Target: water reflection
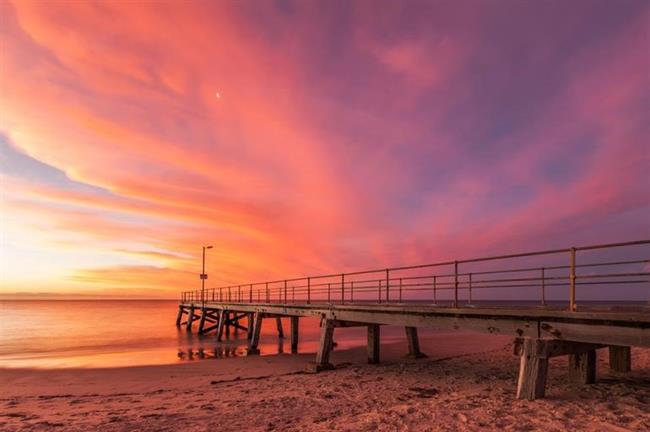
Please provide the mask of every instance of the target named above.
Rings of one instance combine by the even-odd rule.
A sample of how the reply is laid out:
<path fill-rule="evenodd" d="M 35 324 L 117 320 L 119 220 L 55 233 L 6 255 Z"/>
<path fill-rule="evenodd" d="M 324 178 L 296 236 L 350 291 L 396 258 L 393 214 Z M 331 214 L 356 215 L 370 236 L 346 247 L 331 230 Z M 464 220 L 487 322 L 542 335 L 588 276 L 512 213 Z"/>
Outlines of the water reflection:
<path fill-rule="evenodd" d="M 246 355 L 245 347 L 239 346 L 216 346 L 213 348 L 207 349 L 203 348 L 183 350 L 179 349 L 177 355 L 180 361 L 189 361 L 211 359 L 216 359 L 237 357 L 241 357 Z"/>

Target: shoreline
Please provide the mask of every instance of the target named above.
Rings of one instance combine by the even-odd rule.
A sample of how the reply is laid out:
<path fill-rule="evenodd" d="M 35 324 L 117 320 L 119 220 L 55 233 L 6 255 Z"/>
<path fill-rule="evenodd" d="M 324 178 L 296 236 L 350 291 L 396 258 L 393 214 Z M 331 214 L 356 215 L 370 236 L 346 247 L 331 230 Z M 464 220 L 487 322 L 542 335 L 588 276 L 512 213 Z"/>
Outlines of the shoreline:
<path fill-rule="evenodd" d="M 610 371 L 603 350 L 598 355 L 598 382 L 592 385 L 576 386 L 567 383 L 567 358 L 556 358 L 551 361 L 548 398 L 531 402 L 514 399 L 518 361 L 511 351 L 511 337 L 456 333 L 453 340 L 446 334 L 435 334 L 422 340 L 422 347 L 428 358 L 415 360 L 404 358 L 406 342 L 382 344 L 382 362 L 377 365 L 366 365 L 366 347 L 333 351 L 332 359 L 337 369 L 310 375 L 304 372 L 306 364 L 315 358 L 311 353 L 227 358 L 163 365 L 104 368 L 42 369 L 1 369 L 0 429 L 8 431 L 28 430 L 103 431 L 134 430 L 205 430 L 209 429 L 269 431 L 274 430 L 423 430 L 641 430 L 650 428 L 650 350 L 633 348 L 633 371 L 627 375 Z"/>

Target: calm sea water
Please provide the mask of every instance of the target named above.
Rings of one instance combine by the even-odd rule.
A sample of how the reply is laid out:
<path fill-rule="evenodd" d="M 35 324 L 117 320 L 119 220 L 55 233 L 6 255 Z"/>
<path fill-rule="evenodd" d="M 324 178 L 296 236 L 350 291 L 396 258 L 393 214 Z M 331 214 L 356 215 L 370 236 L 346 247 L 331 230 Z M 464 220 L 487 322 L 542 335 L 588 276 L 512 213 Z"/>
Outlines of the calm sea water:
<path fill-rule="evenodd" d="M 9 368 L 28 367 L 33 368 L 102 367 L 166 364 L 181 362 L 210 360 L 243 355 L 247 344 L 246 332 L 242 331 L 231 333 L 230 338 L 218 344 L 213 333 L 202 336 L 186 332 L 184 327 L 179 330 L 175 325 L 178 303 L 174 301 L 0 301 L 0 367 Z M 275 320 L 269 318 L 264 322 L 260 343 L 261 355 L 274 355 L 290 352 L 289 339 L 289 323 L 287 319 L 283 320 L 286 339 L 278 339 Z M 315 318 L 301 318 L 300 323 L 300 337 L 299 352 L 316 352 L 319 335 L 319 320 Z M 365 328 L 348 328 L 336 334 L 337 349 L 346 349 L 367 344 Z M 404 341 L 403 329 L 398 327 L 383 327 L 382 332 L 382 342 Z M 617 307 L 636 308 L 649 311 L 647 302 L 621 302 Z M 591 307 L 598 309 L 599 303 L 592 303 Z"/>
<path fill-rule="evenodd" d="M 164 364 L 215 359 L 243 355 L 247 344 L 246 332 L 241 331 L 230 335 L 229 339 L 217 344 L 215 334 L 200 336 L 175 327 L 175 321 L 178 305 L 177 301 L 1 301 L 0 306 L 0 367 L 9 368 L 27 367 L 35 368 L 90 367 L 105 367 Z M 272 355 L 290 351 L 289 338 L 289 320 L 283 320 L 286 339 L 278 339 L 275 320 L 266 319 L 263 326 L 260 347 L 262 355 Z M 300 339 L 299 352 L 316 352 L 319 334 L 319 319 L 303 318 L 300 322 Z M 350 328 L 336 336 L 338 347 L 343 349 L 364 345 L 366 341 L 365 328 Z M 402 331 L 398 328 L 382 333 L 383 339 L 403 338 Z"/>

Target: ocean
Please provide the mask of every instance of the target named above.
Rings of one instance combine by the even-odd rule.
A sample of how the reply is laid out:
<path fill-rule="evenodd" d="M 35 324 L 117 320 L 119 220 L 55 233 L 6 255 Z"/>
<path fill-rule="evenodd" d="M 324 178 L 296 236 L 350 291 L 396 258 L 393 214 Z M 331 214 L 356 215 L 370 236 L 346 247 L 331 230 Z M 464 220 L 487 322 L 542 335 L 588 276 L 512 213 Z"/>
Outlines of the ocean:
<path fill-rule="evenodd" d="M 213 332 L 207 335 L 186 332 L 185 327 L 178 328 L 174 325 L 179 303 L 175 300 L 111 300 L 67 301 L 0 301 L 0 368 L 68 368 L 75 367 L 94 368 L 170 364 L 182 362 L 217 360 L 225 357 L 244 356 L 247 345 L 246 331 L 232 332 L 229 338 L 219 344 Z M 278 338 L 275 319 L 265 319 L 259 347 L 262 355 L 276 355 L 290 352 L 289 331 L 289 319 L 283 319 L 285 339 Z M 320 331 L 318 318 L 301 318 L 299 353 L 316 353 Z M 346 349 L 367 345 L 366 328 L 345 328 L 335 333 L 337 349 Z M 403 328 L 387 326 L 382 328 L 382 342 L 405 341 Z M 616 307 L 649 309 L 646 302 L 618 302 Z M 598 309 L 613 306 L 591 302 L 590 307 Z M 489 306 L 504 306 L 515 302 L 491 302 Z M 529 307 L 537 303 L 527 301 Z M 422 329 L 421 334 L 425 335 L 428 330 Z"/>
<path fill-rule="evenodd" d="M 220 358 L 244 355 L 248 343 L 245 331 L 231 332 L 230 338 L 218 344 L 214 332 L 200 336 L 175 326 L 178 302 L 174 300 L 119 300 L 67 301 L 0 301 L 0 368 L 64 368 L 77 367 L 92 368 L 168 364 L 191 361 L 216 360 Z M 259 347 L 262 355 L 276 355 L 290 352 L 288 319 L 283 320 L 285 339 L 278 339 L 275 320 L 267 319 L 264 323 Z M 299 352 L 316 352 L 319 335 L 319 320 L 315 318 L 301 318 L 300 323 L 300 337 Z M 366 345 L 366 333 L 364 328 L 351 328 L 337 333 L 337 347 L 343 349 Z M 402 329 L 396 328 L 381 333 L 384 340 L 404 338 Z"/>

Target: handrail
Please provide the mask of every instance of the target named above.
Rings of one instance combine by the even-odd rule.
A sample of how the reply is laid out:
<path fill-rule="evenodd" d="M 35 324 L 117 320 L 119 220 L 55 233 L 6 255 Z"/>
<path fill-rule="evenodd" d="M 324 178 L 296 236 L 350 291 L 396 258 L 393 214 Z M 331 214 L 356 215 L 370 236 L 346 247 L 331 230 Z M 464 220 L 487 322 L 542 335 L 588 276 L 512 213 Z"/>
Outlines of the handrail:
<path fill-rule="evenodd" d="M 459 303 L 459 291 L 468 291 L 470 304 L 472 300 L 472 289 L 493 288 L 514 288 L 516 283 L 540 281 L 542 304 L 546 304 L 545 293 L 546 287 L 569 284 L 569 310 L 576 310 L 576 286 L 610 283 L 643 283 L 648 281 L 639 277 L 650 276 L 650 273 L 641 271 L 618 273 L 610 272 L 604 275 L 578 275 L 577 270 L 583 268 L 612 267 L 617 266 L 649 263 L 650 259 L 629 259 L 621 261 L 590 262 L 580 264 L 576 263 L 577 251 L 584 251 L 650 244 L 650 240 L 638 240 L 627 242 L 623 242 L 491 256 L 408 266 L 300 277 L 208 288 L 203 291 L 185 291 L 181 293 L 181 301 L 209 301 L 211 297 L 204 294 L 211 294 L 212 301 L 223 301 L 225 296 L 230 301 L 255 303 L 263 299 L 268 302 L 278 298 L 280 302 L 289 303 L 287 289 L 291 288 L 291 302 L 296 302 L 296 293 L 299 297 L 306 293 L 306 299 L 298 300 L 310 302 L 318 299 L 318 294 L 328 293 L 328 302 L 332 303 L 332 297 L 337 298 L 342 302 L 353 302 L 355 294 L 377 290 L 377 302 L 392 302 L 396 295 L 391 289 L 397 290 L 399 280 L 399 299 L 401 303 L 404 291 L 415 290 L 415 286 L 420 286 L 419 290 L 432 289 L 435 304 L 437 290 L 454 290 L 453 305 L 457 307 Z M 569 265 L 552 265 L 535 267 L 511 268 L 497 270 L 464 272 L 459 271 L 459 265 L 464 264 L 559 254 L 569 253 Z M 391 277 L 391 273 L 430 268 L 442 267 L 453 266 L 453 271 L 442 274 L 434 274 Z M 541 272 L 541 277 L 528 277 L 489 279 L 480 279 L 481 275 L 532 272 Z M 569 269 L 569 276 L 548 275 L 548 272 Z M 382 274 L 382 276 L 359 281 L 352 276 Z M 546 282 L 569 279 L 567 284 L 547 283 Z M 599 282 L 597 278 L 615 278 L 614 281 Z M 339 281 L 313 282 L 318 280 L 339 278 Z M 403 283 L 417 280 L 425 280 L 422 284 Z M 593 282 L 578 282 L 589 277 Z M 257 296 L 252 295 L 254 286 L 257 290 Z M 486 285 L 494 283 L 504 283 L 508 285 Z M 634 280 L 619 280 L 635 276 Z M 301 281 L 307 285 L 294 284 Z M 357 297 L 358 301 L 368 301 Z M 362 284 L 371 284 L 368 288 Z M 350 297 L 346 301 L 346 292 Z M 224 290 L 229 291 L 224 296 Z"/>

